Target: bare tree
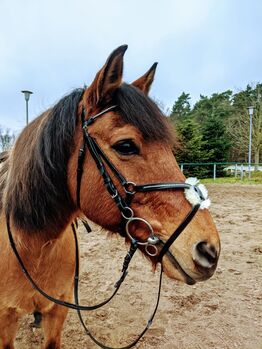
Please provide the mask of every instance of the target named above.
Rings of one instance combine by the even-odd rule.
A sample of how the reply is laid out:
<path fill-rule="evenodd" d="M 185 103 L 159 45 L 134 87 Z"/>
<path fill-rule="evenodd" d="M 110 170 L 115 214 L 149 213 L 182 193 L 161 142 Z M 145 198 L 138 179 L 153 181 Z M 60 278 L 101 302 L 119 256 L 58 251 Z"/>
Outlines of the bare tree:
<path fill-rule="evenodd" d="M 260 162 L 262 146 L 262 104 L 261 93 L 258 100 L 256 104 L 256 109 L 254 113 L 253 124 L 254 122 L 255 127 L 253 127 L 253 135 L 252 133 L 253 138 L 253 142 L 254 160 L 255 164 L 258 164 Z"/>
<path fill-rule="evenodd" d="M 261 162 L 262 144 L 262 84 L 257 84 L 255 88 L 248 86 L 246 90 L 238 93 L 234 96 L 234 100 L 233 104 L 235 111 L 233 117 L 230 118 L 227 127 L 228 131 L 232 138 L 234 158 L 241 160 L 247 161 L 248 148 L 249 140 L 249 115 L 247 109 L 250 105 L 254 106 L 253 124 L 252 131 L 252 158 L 256 165 Z"/>
<path fill-rule="evenodd" d="M 0 127 L 0 152 L 3 152 L 11 148 L 12 144 L 14 143 L 15 137 L 13 133 L 8 129 L 4 129 Z"/>

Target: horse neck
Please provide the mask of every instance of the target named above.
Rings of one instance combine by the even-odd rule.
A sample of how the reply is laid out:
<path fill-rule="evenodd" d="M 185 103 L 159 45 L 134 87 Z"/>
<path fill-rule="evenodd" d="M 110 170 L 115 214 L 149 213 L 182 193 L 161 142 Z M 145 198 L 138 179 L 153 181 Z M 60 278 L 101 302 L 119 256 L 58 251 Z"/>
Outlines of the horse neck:
<path fill-rule="evenodd" d="M 53 268 L 53 266 L 59 264 L 62 259 L 70 257 L 69 254 L 74 252 L 74 248 L 72 248 L 74 241 L 72 230 L 70 224 L 60 233 L 59 237 L 55 239 L 51 239 L 48 236 L 41 234 L 30 235 L 26 232 L 16 229 L 11 221 L 11 231 L 15 245 L 21 258 L 22 258 L 23 262 L 32 275 L 38 275 L 40 270 L 48 268 Z M 3 259 L 12 257 L 15 258 L 10 246 L 7 229 L 5 216 L 2 212 L 0 216 L 0 239 L 1 243 L 0 248 L 1 255 Z"/>

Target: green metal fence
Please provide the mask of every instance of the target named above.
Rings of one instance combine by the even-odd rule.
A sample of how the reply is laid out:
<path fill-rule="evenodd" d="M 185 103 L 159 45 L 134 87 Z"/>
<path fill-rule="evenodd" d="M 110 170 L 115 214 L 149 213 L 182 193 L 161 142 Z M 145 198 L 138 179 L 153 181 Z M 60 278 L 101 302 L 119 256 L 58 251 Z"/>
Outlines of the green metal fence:
<path fill-rule="evenodd" d="M 202 167 L 207 168 L 212 171 L 214 181 L 217 177 L 218 169 L 220 169 L 220 174 L 222 170 L 225 176 L 233 176 L 238 177 L 242 180 L 248 173 L 249 178 L 250 177 L 254 171 L 261 171 L 262 173 L 262 163 L 258 163 L 258 164 L 253 163 L 249 165 L 248 163 L 232 162 L 208 162 L 204 163 L 198 162 L 200 163 L 180 163 L 179 165 L 182 172 L 186 171 L 185 170 L 185 169 L 189 169 L 192 171 L 194 167 Z"/>

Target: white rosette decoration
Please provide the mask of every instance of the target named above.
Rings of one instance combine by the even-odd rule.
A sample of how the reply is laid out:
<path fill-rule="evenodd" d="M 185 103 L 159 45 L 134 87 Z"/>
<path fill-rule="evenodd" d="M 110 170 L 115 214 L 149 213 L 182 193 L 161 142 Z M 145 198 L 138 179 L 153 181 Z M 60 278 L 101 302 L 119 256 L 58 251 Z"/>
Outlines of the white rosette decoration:
<path fill-rule="evenodd" d="M 198 204 L 200 204 L 200 209 L 208 209 L 210 206 L 211 202 L 209 198 L 208 197 L 208 191 L 206 187 L 202 184 L 200 184 L 198 179 L 194 177 L 191 177 L 186 179 L 185 183 L 192 185 L 193 186 L 188 189 L 184 189 L 186 199 L 189 201 L 192 206 L 194 206 Z M 203 200 L 199 194 L 194 188 L 194 186 L 198 187 L 198 188 L 201 192 L 203 196 Z"/>

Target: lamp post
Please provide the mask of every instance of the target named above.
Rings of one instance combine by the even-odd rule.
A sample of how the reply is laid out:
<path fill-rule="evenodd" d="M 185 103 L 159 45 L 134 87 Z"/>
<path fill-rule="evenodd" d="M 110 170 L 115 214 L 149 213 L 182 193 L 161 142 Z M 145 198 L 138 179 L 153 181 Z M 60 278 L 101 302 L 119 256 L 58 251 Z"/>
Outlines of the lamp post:
<path fill-rule="evenodd" d="M 25 98 L 26 104 L 26 125 L 28 125 L 28 104 L 30 97 L 31 93 L 32 94 L 34 93 L 28 90 L 22 90 L 21 92 L 23 93 Z"/>
<path fill-rule="evenodd" d="M 249 136 L 249 145 L 248 160 L 249 176 L 249 180 L 251 177 L 251 165 L 252 149 L 252 120 L 253 116 L 254 108 L 255 107 L 251 106 L 247 108 L 248 110 L 249 115 L 250 119 Z"/>

